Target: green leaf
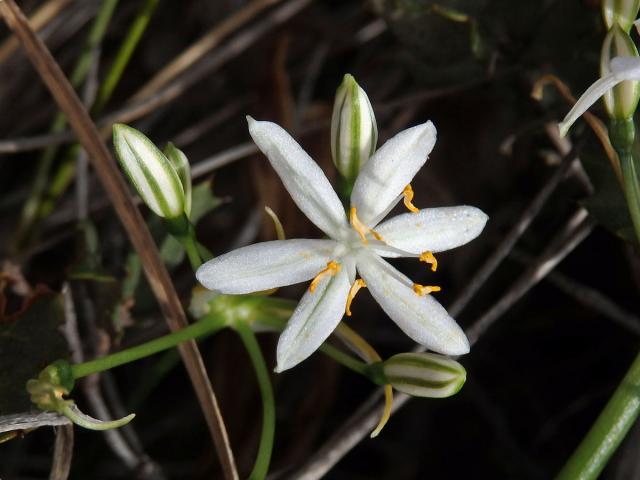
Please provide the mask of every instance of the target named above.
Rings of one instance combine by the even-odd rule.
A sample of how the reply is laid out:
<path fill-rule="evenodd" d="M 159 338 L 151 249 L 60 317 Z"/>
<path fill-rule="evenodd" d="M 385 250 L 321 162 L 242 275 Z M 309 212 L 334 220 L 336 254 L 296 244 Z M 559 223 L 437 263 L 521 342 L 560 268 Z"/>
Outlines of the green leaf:
<path fill-rule="evenodd" d="M 25 306 L 24 310 L 11 317 L 5 317 L 0 323 L 0 415 L 22 412 L 32 409 L 25 386 L 28 379 L 37 377 L 39 372 L 49 364 L 58 359 L 67 357 L 68 353 L 66 342 L 60 331 L 64 321 L 63 307 L 61 296 L 52 292 L 39 292 Z"/>

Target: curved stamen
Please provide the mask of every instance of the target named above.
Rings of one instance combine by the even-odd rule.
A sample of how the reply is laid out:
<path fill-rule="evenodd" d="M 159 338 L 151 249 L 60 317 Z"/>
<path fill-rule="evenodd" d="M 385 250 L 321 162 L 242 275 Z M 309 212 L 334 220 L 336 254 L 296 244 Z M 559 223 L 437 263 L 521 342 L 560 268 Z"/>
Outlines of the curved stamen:
<path fill-rule="evenodd" d="M 316 290 L 317 286 L 321 279 L 328 275 L 329 276 L 335 276 L 341 269 L 341 265 L 335 261 L 331 261 L 327 263 L 327 267 L 319 272 L 316 276 L 312 281 L 310 285 L 309 289 L 312 293 Z"/>
<path fill-rule="evenodd" d="M 419 257 L 419 261 L 427 263 L 431 265 L 431 269 L 434 273 L 437 269 L 438 263 L 436 259 L 431 251 L 426 251 L 422 253 L 421 253 Z"/>
<path fill-rule="evenodd" d="M 346 316 L 351 317 L 352 313 L 350 309 L 351 304 L 356 295 L 361 288 L 366 288 L 366 282 L 362 279 L 357 279 L 351 286 L 348 295 L 345 310 Z"/>
<path fill-rule="evenodd" d="M 404 196 L 404 200 L 403 200 L 405 207 L 409 210 L 414 213 L 418 213 L 419 210 L 412 202 L 414 195 L 413 189 L 409 183 L 402 191 L 402 195 Z"/>
<path fill-rule="evenodd" d="M 414 282 L 413 288 L 414 292 L 418 295 L 420 296 L 424 296 L 429 294 L 433 292 L 437 292 L 441 291 L 441 287 L 437 286 L 425 286 L 415 283 Z"/>
<path fill-rule="evenodd" d="M 359 235 L 363 244 L 368 244 L 368 240 L 366 237 L 367 233 L 370 233 L 375 239 L 380 241 L 384 241 L 383 237 L 377 232 L 360 221 L 357 216 L 357 211 L 356 207 L 351 207 L 350 212 L 350 223 L 353 228 Z"/>

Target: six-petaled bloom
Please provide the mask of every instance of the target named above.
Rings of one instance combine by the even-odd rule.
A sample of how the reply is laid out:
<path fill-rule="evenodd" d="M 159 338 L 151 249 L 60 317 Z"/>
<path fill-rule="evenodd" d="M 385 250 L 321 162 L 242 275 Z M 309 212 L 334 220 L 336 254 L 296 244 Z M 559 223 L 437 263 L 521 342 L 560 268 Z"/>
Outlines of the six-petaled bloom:
<path fill-rule="evenodd" d="M 243 294 L 312 280 L 280 337 L 277 349 L 277 372 L 289 369 L 308 357 L 326 340 L 350 308 L 353 295 L 365 285 L 390 318 L 413 340 L 433 351 L 449 355 L 466 354 L 469 350 L 469 343 L 463 331 L 431 294 L 440 288 L 416 284 L 382 258 L 412 257 L 428 263 L 434 272 L 437 264 L 433 254 L 465 244 L 477 236 L 484 227 L 488 216 L 475 207 L 463 206 L 419 210 L 410 202 L 414 194 L 409 183 L 425 162 L 436 141 L 436 129 L 431 122 L 412 127 L 396 135 L 375 152 L 361 170 L 354 184 L 348 215 L 321 169 L 289 134 L 276 124 L 248 118 L 250 135 L 278 174 L 295 203 L 310 220 L 330 238 L 326 239 L 295 239 L 263 242 L 238 249 L 207 262 L 197 272 L 197 278 L 207 288 L 226 294 Z M 401 199 L 410 211 L 379 223 Z"/>

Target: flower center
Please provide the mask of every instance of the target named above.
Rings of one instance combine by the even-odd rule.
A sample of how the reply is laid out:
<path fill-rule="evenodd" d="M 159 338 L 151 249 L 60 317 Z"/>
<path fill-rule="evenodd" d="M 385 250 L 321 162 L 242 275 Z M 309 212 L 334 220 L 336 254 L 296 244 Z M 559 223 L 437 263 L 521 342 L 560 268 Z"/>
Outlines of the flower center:
<path fill-rule="evenodd" d="M 327 263 L 327 267 L 320 271 L 312 281 L 309 288 L 310 292 L 315 292 L 318 284 L 325 276 L 335 276 L 341 269 L 341 265 L 335 261 L 331 261 Z"/>
<path fill-rule="evenodd" d="M 350 212 L 350 223 L 353 229 L 357 232 L 360 237 L 363 244 L 368 244 L 368 240 L 366 236 L 369 232 L 376 239 L 380 241 L 384 241 L 383 237 L 377 232 L 360 221 L 357 216 L 357 211 L 356 207 L 351 207 Z"/>

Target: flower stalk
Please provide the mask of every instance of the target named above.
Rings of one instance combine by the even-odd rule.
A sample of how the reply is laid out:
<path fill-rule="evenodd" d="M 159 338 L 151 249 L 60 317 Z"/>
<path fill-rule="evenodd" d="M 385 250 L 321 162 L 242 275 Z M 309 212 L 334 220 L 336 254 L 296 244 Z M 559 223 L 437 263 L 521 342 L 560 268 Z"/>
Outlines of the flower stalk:
<path fill-rule="evenodd" d="M 636 420 L 640 411 L 640 354 L 638 354 L 630 368 L 603 410 L 587 434 L 557 476 L 555 480 L 596 480 L 623 439 Z"/>

